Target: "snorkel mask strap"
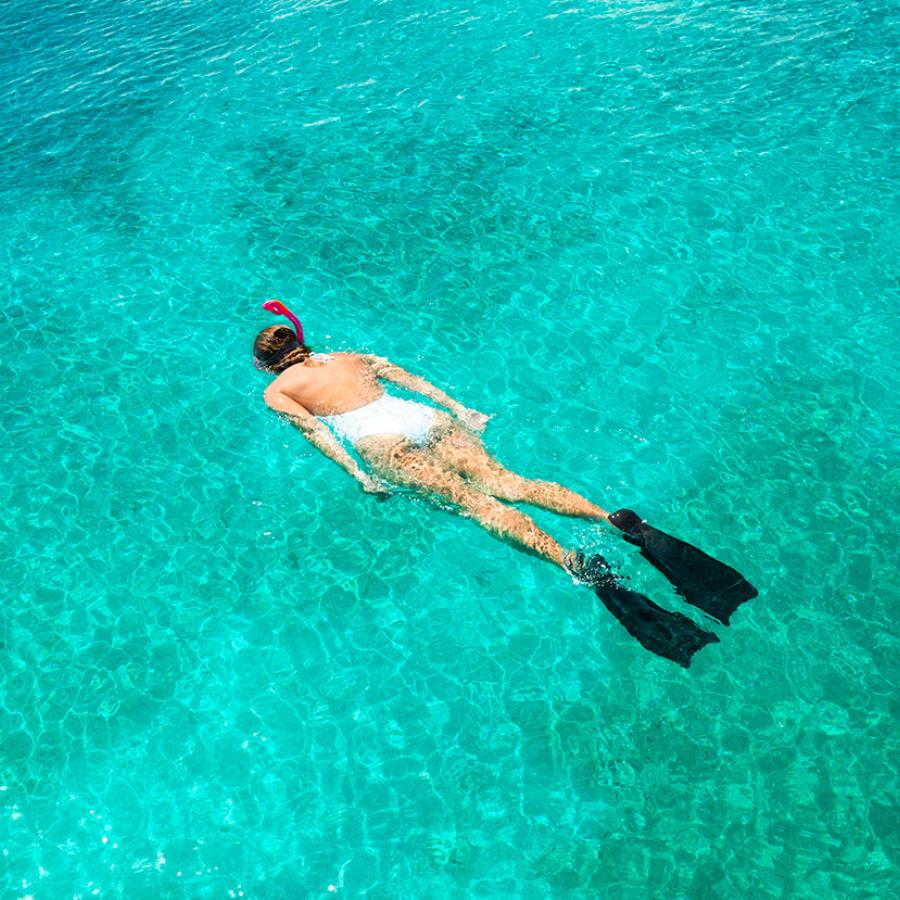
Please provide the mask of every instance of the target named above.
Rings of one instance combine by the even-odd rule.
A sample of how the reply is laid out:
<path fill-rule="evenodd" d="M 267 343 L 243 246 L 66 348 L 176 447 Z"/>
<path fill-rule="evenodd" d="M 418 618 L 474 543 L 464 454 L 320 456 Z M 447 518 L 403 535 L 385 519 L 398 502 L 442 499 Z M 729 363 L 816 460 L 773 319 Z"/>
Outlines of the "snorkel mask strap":
<path fill-rule="evenodd" d="M 276 299 L 272 299 L 262 304 L 262 307 L 273 314 L 285 316 L 293 325 L 300 344 L 304 344 L 304 334 L 302 325 L 298 318 L 282 303 Z"/>

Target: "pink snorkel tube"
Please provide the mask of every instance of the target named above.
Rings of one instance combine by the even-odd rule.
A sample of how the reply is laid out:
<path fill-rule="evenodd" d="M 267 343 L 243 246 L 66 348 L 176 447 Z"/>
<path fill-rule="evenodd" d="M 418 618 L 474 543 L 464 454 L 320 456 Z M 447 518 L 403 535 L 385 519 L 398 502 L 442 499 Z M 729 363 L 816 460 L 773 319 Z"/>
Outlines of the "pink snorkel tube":
<path fill-rule="evenodd" d="M 262 304 L 262 307 L 273 314 L 285 316 L 293 325 L 299 341 L 302 345 L 304 342 L 304 334 L 302 325 L 298 318 L 283 304 L 275 298 Z"/>

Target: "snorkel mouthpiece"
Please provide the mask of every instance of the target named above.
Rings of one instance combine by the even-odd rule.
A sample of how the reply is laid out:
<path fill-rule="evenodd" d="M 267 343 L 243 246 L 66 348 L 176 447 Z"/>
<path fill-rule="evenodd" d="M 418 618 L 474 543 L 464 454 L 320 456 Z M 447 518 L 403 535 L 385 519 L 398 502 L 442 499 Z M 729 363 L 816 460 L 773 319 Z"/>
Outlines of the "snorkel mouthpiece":
<path fill-rule="evenodd" d="M 304 344 L 304 334 L 302 325 L 298 318 L 282 303 L 276 299 L 272 299 L 262 304 L 262 307 L 273 314 L 285 316 L 293 325 L 298 339 L 301 344 Z"/>

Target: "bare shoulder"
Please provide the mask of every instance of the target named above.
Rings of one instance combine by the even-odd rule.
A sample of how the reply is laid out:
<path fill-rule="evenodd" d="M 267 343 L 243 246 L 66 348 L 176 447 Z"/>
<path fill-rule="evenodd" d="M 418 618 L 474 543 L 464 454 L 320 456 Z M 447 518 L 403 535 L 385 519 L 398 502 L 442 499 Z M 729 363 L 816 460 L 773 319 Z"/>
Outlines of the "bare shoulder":
<path fill-rule="evenodd" d="M 271 401 L 282 393 L 292 397 L 305 381 L 305 373 L 302 366 L 291 366 L 282 372 L 269 384 L 264 393 L 264 398 L 268 404 L 272 405 Z"/>
<path fill-rule="evenodd" d="M 278 407 L 279 399 L 283 392 L 277 378 L 267 386 L 263 394 L 263 398 L 266 405 L 273 409 L 277 409 Z"/>

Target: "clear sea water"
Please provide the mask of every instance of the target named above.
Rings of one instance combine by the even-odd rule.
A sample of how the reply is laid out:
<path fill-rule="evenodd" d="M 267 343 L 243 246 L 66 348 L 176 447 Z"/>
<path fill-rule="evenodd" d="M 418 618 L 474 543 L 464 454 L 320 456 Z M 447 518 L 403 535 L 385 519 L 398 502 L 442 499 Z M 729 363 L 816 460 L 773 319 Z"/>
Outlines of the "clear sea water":
<path fill-rule="evenodd" d="M 0 896 L 14 898 L 887 897 L 900 892 L 898 554 L 900 527 L 900 7 L 893 1 L 725 0 L 438 3 L 167 0 L 6 1 L 0 9 L 0 322 L 2 569 L 0 640 Z M 562 481 L 610 509 L 626 505 L 741 569 L 762 591 L 687 671 L 645 652 L 600 608 L 587 588 L 482 533 L 470 522 L 404 496 L 377 504 L 265 409 L 249 349 L 256 330 L 274 322 L 258 305 L 276 296 L 299 310 L 316 349 L 357 349 L 387 355 L 493 416 L 485 442 L 513 469 Z M 605 529 L 539 512 L 535 518 L 566 544 L 606 553 L 641 591 L 686 612 L 664 580 Z"/>

